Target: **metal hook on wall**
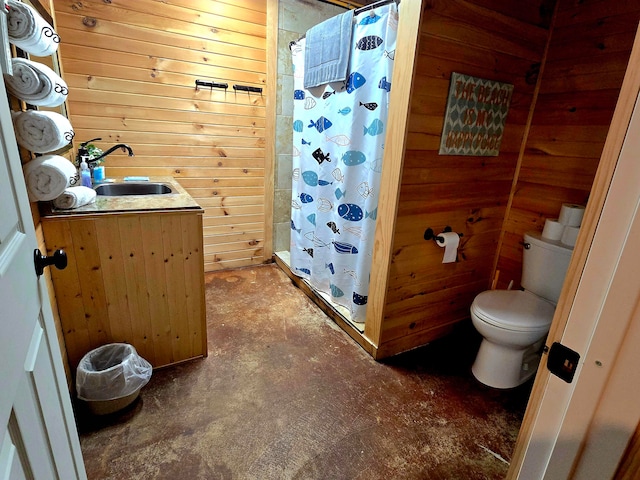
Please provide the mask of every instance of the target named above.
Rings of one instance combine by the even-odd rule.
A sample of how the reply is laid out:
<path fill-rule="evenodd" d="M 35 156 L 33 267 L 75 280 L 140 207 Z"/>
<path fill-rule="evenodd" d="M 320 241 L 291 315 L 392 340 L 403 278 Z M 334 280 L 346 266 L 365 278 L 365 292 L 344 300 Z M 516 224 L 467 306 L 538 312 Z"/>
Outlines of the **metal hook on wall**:
<path fill-rule="evenodd" d="M 217 88 L 222 88 L 226 90 L 228 88 L 228 84 L 226 83 L 208 82 L 201 80 L 195 80 L 195 87 L 197 91 L 199 86 L 208 87 L 212 90 L 214 87 Z"/>
<path fill-rule="evenodd" d="M 242 91 L 258 93 L 262 94 L 262 88 L 260 87 L 255 87 L 242 85 L 234 84 L 233 86 L 234 90 L 239 91 L 237 90 Z"/>

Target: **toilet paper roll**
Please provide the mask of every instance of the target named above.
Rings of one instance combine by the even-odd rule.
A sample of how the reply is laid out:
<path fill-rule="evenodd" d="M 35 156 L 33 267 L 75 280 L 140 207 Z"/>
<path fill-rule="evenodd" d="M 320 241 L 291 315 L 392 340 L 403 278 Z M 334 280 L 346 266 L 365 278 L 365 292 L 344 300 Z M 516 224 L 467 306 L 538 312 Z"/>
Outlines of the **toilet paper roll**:
<path fill-rule="evenodd" d="M 562 236 L 560 241 L 565 245 L 573 247 L 575 245 L 579 230 L 579 227 L 569 226 L 565 226 Z"/>
<path fill-rule="evenodd" d="M 457 257 L 457 251 L 459 244 L 460 238 L 458 234 L 454 232 L 443 232 L 437 235 L 443 240 L 441 242 L 440 239 L 436 239 L 436 243 L 441 247 L 444 247 L 445 249 L 444 255 L 442 263 L 452 263 L 456 261 Z"/>
<path fill-rule="evenodd" d="M 564 203 L 561 208 L 558 221 L 565 226 L 578 227 L 580 226 L 584 213 L 585 207 L 580 205 Z"/>
<path fill-rule="evenodd" d="M 544 228 L 542 233 L 542 237 L 546 239 L 557 241 L 561 240 L 561 238 L 565 228 L 565 226 L 556 219 L 546 219 L 545 222 Z"/>

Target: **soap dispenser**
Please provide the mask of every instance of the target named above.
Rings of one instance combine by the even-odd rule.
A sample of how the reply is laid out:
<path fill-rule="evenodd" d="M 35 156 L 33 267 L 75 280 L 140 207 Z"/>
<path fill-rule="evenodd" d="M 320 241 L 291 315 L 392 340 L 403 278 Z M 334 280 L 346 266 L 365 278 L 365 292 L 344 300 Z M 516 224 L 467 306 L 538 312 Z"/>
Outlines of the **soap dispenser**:
<path fill-rule="evenodd" d="M 91 188 L 92 186 L 91 173 L 88 166 L 86 157 L 82 157 L 82 162 L 81 160 L 80 167 L 81 185 L 87 187 Z"/>

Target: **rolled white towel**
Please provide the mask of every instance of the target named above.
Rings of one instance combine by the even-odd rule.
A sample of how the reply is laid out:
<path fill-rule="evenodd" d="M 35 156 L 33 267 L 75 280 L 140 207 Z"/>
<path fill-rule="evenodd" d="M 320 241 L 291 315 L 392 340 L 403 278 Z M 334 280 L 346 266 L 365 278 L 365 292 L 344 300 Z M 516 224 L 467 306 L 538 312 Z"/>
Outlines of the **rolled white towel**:
<path fill-rule="evenodd" d="M 53 203 L 56 208 L 63 209 L 71 209 L 80 207 L 95 202 L 96 198 L 96 193 L 94 189 L 82 186 L 67 187 L 60 196 L 53 200 Z"/>
<path fill-rule="evenodd" d="M 12 112 L 12 117 L 17 141 L 19 145 L 35 153 L 45 153 L 54 151 L 59 149 L 70 143 L 75 135 L 72 127 L 68 119 L 59 113 L 47 111 L 28 110 L 23 112 Z"/>
<path fill-rule="evenodd" d="M 54 53 L 57 49 L 60 41 L 59 37 L 50 24 L 44 20 L 36 10 L 30 6 L 15 0 L 9 0 L 8 25 L 8 33 L 10 42 L 34 56 L 48 56 Z"/>
<path fill-rule="evenodd" d="M 21 58 L 12 58 L 13 75 L 4 74 L 7 89 L 15 96 L 33 105 L 54 107 L 58 106 L 64 102 L 68 94 L 68 88 L 66 83 L 52 70 L 44 64 Z"/>
<path fill-rule="evenodd" d="M 24 174 L 30 201 L 48 201 L 53 200 L 62 194 L 72 181 L 77 181 L 77 171 L 74 165 L 70 161 L 63 157 L 55 155 L 44 155 L 28 162 L 23 168 Z"/>

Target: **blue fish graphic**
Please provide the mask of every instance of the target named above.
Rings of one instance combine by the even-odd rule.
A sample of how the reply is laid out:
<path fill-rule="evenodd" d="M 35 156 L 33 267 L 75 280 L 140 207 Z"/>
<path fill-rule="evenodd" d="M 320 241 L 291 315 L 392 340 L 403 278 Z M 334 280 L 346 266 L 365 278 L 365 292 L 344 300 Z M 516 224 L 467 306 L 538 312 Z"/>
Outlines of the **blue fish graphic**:
<path fill-rule="evenodd" d="M 330 288 L 332 296 L 335 297 L 340 297 L 344 296 L 344 292 L 334 284 L 330 284 Z"/>
<path fill-rule="evenodd" d="M 384 125 L 382 121 L 378 119 L 374 119 L 369 127 L 363 127 L 364 131 L 363 135 L 370 134 L 368 135 L 375 136 L 381 134 L 384 130 Z"/>
<path fill-rule="evenodd" d="M 387 79 L 385 75 L 380 81 L 378 85 L 379 88 L 382 89 L 387 90 L 385 91 L 390 92 L 391 88 L 391 83 L 387 82 Z"/>
<path fill-rule="evenodd" d="M 294 92 L 294 100 L 304 100 L 305 98 L 305 92 L 302 90 L 297 90 L 297 88 Z"/>
<path fill-rule="evenodd" d="M 295 120 L 293 124 L 293 130 L 297 132 L 302 132 L 303 130 L 303 122 L 300 120 Z"/>
<path fill-rule="evenodd" d="M 346 88 L 347 93 L 351 93 L 365 84 L 366 80 L 364 76 L 358 72 L 352 72 L 348 78 Z"/>
<path fill-rule="evenodd" d="M 311 121 L 307 128 L 311 128 L 315 127 L 319 133 L 320 133 L 328 129 L 332 126 L 332 122 L 325 118 L 326 117 L 321 116 L 316 122 Z"/>
<path fill-rule="evenodd" d="M 366 16 L 360 21 L 359 25 L 366 25 L 373 24 L 380 20 L 381 18 L 379 15 L 375 14 L 371 15 Z"/>
<path fill-rule="evenodd" d="M 332 263 L 328 263 L 330 264 L 325 264 L 325 268 L 328 268 L 332 274 L 336 274 L 335 273 L 334 267 Z"/>
<path fill-rule="evenodd" d="M 353 292 L 353 303 L 357 305 L 363 305 L 367 304 L 368 298 L 367 296 L 363 296 L 358 294 L 355 292 Z"/>
<path fill-rule="evenodd" d="M 350 244 L 342 242 L 334 242 L 336 241 L 332 242 L 337 253 L 342 254 L 357 254 L 358 252 L 357 248 L 354 246 Z"/>
<path fill-rule="evenodd" d="M 338 215 L 342 218 L 346 220 L 355 222 L 359 221 L 363 219 L 363 211 L 358 205 L 354 204 L 347 203 L 345 204 L 340 204 L 338 207 Z"/>
<path fill-rule="evenodd" d="M 325 180 L 318 180 L 318 184 L 319 186 L 323 186 L 332 185 L 333 182 L 329 182 Z"/>
<path fill-rule="evenodd" d="M 314 252 L 313 248 L 303 248 L 303 251 L 313 258 Z"/>
<path fill-rule="evenodd" d="M 307 219 L 308 221 L 315 226 L 316 224 L 316 215 L 317 214 L 313 213 L 309 215 L 308 214 Z"/>
<path fill-rule="evenodd" d="M 366 161 L 366 157 L 364 153 L 359 151 L 351 150 L 345 153 L 342 157 L 342 160 L 346 166 L 354 166 L 362 164 Z M 366 134 L 366 127 L 365 132 Z"/>
<path fill-rule="evenodd" d="M 311 145 L 311 142 L 305 141 L 303 138 L 301 141 L 302 145 Z"/>
<path fill-rule="evenodd" d="M 371 36 L 361 37 L 357 43 L 356 48 L 365 51 L 374 49 L 378 47 L 383 43 L 383 39 L 375 35 L 369 35 Z"/>
<path fill-rule="evenodd" d="M 371 218 L 372 220 L 376 220 L 378 211 L 378 208 L 377 208 L 370 212 L 367 211 L 365 214 L 365 218 Z"/>
<path fill-rule="evenodd" d="M 335 195 L 338 200 L 344 196 L 345 196 L 346 192 L 347 191 L 343 191 L 339 188 L 338 187 L 335 191 Z"/>
<path fill-rule="evenodd" d="M 302 202 L 303 203 L 309 203 L 313 202 L 313 198 L 312 196 L 305 193 L 301 193 L 303 194 L 300 194 L 300 199 Z"/>
<path fill-rule="evenodd" d="M 309 269 L 305 268 L 297 268 L 296 266 L 296 270 L 297 270 L 308 275 L 312 274 L 311 273 L 311 271 Z"/>
<path fill-rule="evenodd" d="M 311 171 L 306 171 L 302 173 L 302 175 L 303 181 L 308 185 L 313 187 L 318 185 L 318 176 L 315 172 Z"/>
<path fill-rule="evenodd" d="M 350 113 L 351 112 L 351 108 L 349 107 L 345 107 L 341 109 L 337 112 L 340 113 L 342 115 L 346 115 Z"/>
<path fill-rule="evenodd" d="M 302 232 L 301 231 L 301 229 L 297 229 L 295 225 L 293 220 L 291 220 L 291 229 L 297 232 L 298 233 Z"/>

